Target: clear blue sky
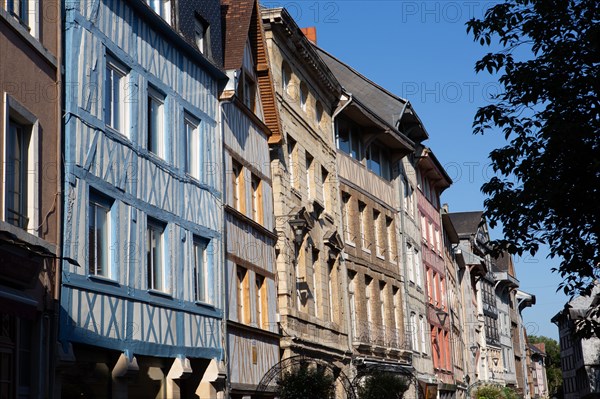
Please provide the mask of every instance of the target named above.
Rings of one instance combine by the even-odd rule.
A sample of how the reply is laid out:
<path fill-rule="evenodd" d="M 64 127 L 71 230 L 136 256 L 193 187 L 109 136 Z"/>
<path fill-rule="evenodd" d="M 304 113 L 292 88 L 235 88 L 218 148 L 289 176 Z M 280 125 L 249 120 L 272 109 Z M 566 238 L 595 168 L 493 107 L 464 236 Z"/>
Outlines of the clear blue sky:
<path fill-rule="evenodd" d="M 455 182 L 442 196 L 442 201 L 448 203 L 451 212 L 478 210 L 483 209 L 484 196 L 480 190 L 481 185 L 492 174 L 488 158 L 490 150 L 503 145 L 503 136 L 491 132 L 485 136 L 473 136 L 471 125 L 477 108 L 488 103 L 499 87 L 494 78 L 486 74 L 474 74 L 475 61 L 488 51 L 474 42 L 466 33 L 465 22 L 473 16 L 480 17 L 493 2 L 463 1 L 352 1 L 266 1 L 261 3 L 268 7 L 285 6 L 301 27 L 316 26 L 318 45 L 372 80 L 394 93 L 411 101 L 430 134 L 428 143 Z M 558 339 L 558 330 L 549 320 L 561 309 L 568 298 L 555 290 L 561 280 L 557 274 L 551 273 L 550 268 L 558 266 L 558 261 L 546 259 L 547 252 L 534 257 L 515 258 L 517 276 L 523 290 L 536 295 L 537 304 L 523 313 L 530 334 L 543 335 Z M 495 228 L 491 236 L 498 237 L 502 232 Z"/>

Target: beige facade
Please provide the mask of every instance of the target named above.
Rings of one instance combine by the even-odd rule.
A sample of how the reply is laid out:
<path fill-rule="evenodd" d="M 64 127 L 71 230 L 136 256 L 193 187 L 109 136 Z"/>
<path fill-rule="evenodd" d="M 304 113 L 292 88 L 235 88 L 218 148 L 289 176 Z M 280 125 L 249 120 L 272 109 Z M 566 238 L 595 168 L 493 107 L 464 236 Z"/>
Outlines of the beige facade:
<path fill-rule="evenodd" d="M 284 9 L 270 9 L 262 13 L 270 64 L 273 71 L 277 103 L 283 134 L 283 145 L 271 145 L 271 162 L 273 182 L 274 211 L 277 234 L 276 260 L 278 283 L 277 301 L 282 333 L 281 348 L 284 358 L 301 355 L 325 361 L 334 368 L 345 370 L 349 362 L 349 346 L 347 324 L 347 310 L 346 271 L 341 258 L 341 216 L 339 203 L 335 144 L 333 138 L 331 115 L 339 100 L 341 92 L 340 85 L 320 59 L 311 45 Z"/>

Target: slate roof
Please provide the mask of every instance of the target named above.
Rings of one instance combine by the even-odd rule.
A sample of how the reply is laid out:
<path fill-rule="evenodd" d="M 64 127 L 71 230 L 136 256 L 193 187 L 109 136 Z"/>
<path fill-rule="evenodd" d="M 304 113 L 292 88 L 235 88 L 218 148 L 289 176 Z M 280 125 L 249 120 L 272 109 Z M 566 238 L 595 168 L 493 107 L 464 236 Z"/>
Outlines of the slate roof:
<path fill-rule="evenodd" d="M 480 223 L 482 219 L 483 211 L 473 211 L 469 212 L 457 212 L 449 213 L 450 218 L 454 226 L 456 231 L 460 237 L 468 236 L 477 232 Z"/>
<path fill-rule="evenodd" d="M 222 19 L 224 54 L 224 68 L 227 70 L 238 69 L 242 66 L 245 46 L 247 41 L 250 24 L 253 16 L 253 9 L 255 0 L 221 0 L 222 8 Z"/>
<path fill-rule="evenodd" d="M 405 133 L 412 141 L 422 141 L 428 138 L 428 134 L 417 115 L 413 111 L 409 101 L 397 96 L 370 80 L 360 73 L 319 47 L 315 46 L 318 53 L 329 68 L 341 84 L 343 88 L 373 112 L 390 126 L 398 129 L 398 122 L 401 115 L 404 118 L 411 118 L 411 123 L 419 125 L 419 129 L 412 130 L 412 133 Z"/>

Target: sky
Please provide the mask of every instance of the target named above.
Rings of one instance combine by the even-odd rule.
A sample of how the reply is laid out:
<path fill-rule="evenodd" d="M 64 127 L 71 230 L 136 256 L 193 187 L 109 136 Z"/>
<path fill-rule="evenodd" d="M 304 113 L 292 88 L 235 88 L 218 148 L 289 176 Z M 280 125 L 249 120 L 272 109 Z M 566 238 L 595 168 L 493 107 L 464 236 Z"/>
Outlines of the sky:
<path fill-rule="evenodd" d="M 482 210 L 485 197 L 480 190 L 481 186 L 492 174 L 488 155 L 491 150 L 505 145 L 503 135 L 492 132 L 476 136 L 472 132 L 473 118 L 478 108 L 490 103 L 492 95 L 500 90 L 496 78 L 485 73 L 476 74 L 474 70 L 475 62 L 488 52 L 488 48 L 482 47 L 467 34 L 465 23 L 472 17 L 480 18 L 493 2 L 437 0 L 419 1 L 392 0 L 380 1 L 350 0 L 329 1 L 325 0 L 278 1 L 262 0 L 265 7 L 285 7 L 300 27 L 316 26 L 319 46 L 391 92 L 410 101 L 426 127 L 430 137 L 425 144 L 432 149 L 455 183 L 442 194 L 442 203 L 448 203 L 451 212 Z M 524 322 L 529 334 L 547 336 L 558 340 L 558 328 L 549 321 L 562 308 L 569 298 L 556 290 L 561 280 L 560 276 L 551 272 L 551 267 L 558 267 L 560 260 L 547 258 L 548 251 L 544 248 L 535 257 L 527 256 L 514 258 L 520 289 L 535 295 L 537 304 L 523 311 Z M 501 238 L 502 231 L 497 228 L 491 231 L 492 238 Z"/>

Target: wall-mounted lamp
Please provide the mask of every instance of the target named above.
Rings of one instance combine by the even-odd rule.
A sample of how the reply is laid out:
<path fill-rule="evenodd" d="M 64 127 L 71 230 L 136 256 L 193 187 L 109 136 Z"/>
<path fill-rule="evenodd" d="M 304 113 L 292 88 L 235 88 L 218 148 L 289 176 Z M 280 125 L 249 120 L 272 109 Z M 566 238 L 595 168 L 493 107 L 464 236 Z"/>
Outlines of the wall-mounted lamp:
<path fill-rule="evenodd" d="M 289 223 L 292 227 L 294 230 L 294 240 L 297 245 L 300 245 L 302 242 L 304 234 L 304 229 L 305 229 L 307 225 L 307 221 L 305 219 L 301 218 L 294 218 L 289 221 Z"/>
<path fill-rule="evenodd" d="M 444 326 L 448 315 L 447 313 L 441 310 L 439 310 L 435 312 L 441 325 Z"/>
<path fill-rule="evenodd" d="M 474 344 L 469 348 L 475 358 L 476 353 L 478 349 L 478 346 Z"/>

